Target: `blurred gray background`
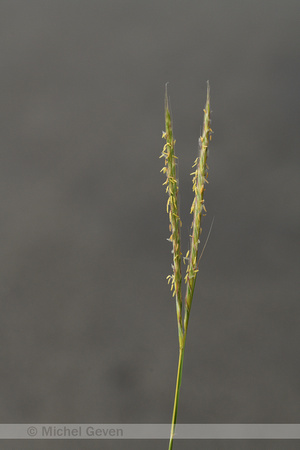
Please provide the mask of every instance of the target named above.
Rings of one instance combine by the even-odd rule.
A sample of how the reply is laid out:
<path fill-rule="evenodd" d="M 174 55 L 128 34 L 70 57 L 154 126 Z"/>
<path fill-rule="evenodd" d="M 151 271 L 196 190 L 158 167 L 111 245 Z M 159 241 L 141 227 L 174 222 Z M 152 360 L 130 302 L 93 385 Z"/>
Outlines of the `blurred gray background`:
<path fill-rule="evenodd" d="M 0 162 L 1 314 L 1 372 L 0 405 L 1 423 L 167 423 L 171 421 L 178 353 L 175 305 L 166 282 L 171 262 L 164 178 L 160 172 L 165 82 L 169 86 L 179 167 L 183 252 L 187 251 L 192 196 L 190 171 L 197 154 L 197 141 L 202 124 L 207 80 L 211 81 L 212 126 L 214 133 L 209 156 L 209 184 L 206 191 L 207 214 L 203 228 L 203 245 L 214 217 L 211 235 L 200 265 L 188 335 L 178 419 L 182 423 L 300 423 L 299 300 L 299 148 L 300 62 L 299 1 L 215 0 L 198 1 L 2 0 L 0 4 L 1 158 Z M 168 441 L 1 441 L 2 449 L 165 449 Z M 192 441 L 175 443 L 174 449 L 295 449 L 294 441 Z"/>

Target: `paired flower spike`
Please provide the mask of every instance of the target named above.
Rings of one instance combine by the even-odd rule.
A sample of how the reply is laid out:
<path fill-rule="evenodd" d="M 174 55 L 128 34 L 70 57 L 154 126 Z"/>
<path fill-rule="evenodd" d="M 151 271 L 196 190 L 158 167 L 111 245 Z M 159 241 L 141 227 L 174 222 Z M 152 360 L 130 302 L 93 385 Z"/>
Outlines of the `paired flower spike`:
<path fill-rule="evenodd" d="M 181 287 L 182 282 L 181 265 L 182 254 L 180 248 L 180 234 L 181 222 L 179 214 L 178 199 L 178 193 L 179 189 L 176 174 L 175 140 L 173 136 L 172 122 L 169 107 L 167 92 L 167 87 L 165 94 L 165 130 L 162 135 L 166 142 L 160 157 L 165 159 L 165 164 L 161 171 L 166 174 L 166 181 L 162 184 L 166 185 L 166 193 L 168 194 L 167 207 L 167 212 L 169 216 L 171 236 L 168 240 L 172 243 L 173 265 L 172 263 L 173 273 L 167 277 L 169 285 L 171 283 L 171 290 L 176 299 L 176 306 L 178 326 L 179 343 L 182 347 L 185 338 L 198 269 L 198 252 L 200 240 L 201 228 L 201 221 L 202 217 L 206 211 L 204 203 L 204 199 L 205 183 L 207 183 L 207 164 L 208 146 L 212 131 L 210 125 L 210 92 L 209 83 L 207 83 L 207 96 L 206 105 L 204 111 L 204 120 L 202 136 L 199 139 L 199 154 L 194 163 L 195 171 L 190 174 L 193 175 L 193 186 L 194 198 L 191 209 L 193 216 L 190 248 L 183 259 L 188 261 L 185 278 L 186 292 L 184 303 L 184 321 L 182 317 L 182 308 L 183 310 Z"/>
<path fill-rule="evenodd" d="M 173 136 L 172 124 L 168 101 L 167 88 L 165 95 L 165 130 L 162 136 L 166 142 L 160 157 L 165 159 L 165 164 L 161 171 L 166 174 L 166 181 L 162 184 L 166 185 L 166 193 L 168 194 L 167 207 L 167 212 L 169 216 L 170 225 L 169 226 L 171 234 L 169 240 L 172 244 L 173 263 L 172 265 L 173 273 L 167 277 L 169 285 L 171 283 L 171 290 L 176 300 L 176 307 L 179 343 L 179 356 L 177 377 L 169 446 L 169 450 L 172 450 L 177 415 L 179 394 L 182 376 L 183 361 L 187 330 L 199 263 L 198 254 L 201 230 L 201 221 L 206 211 L 204 203 L 204 194 L 207 177 L 208 168 L 207 164 L 208 146 L 212 131 L 210 125 L 210 92 L 209 83 L 207 83 L 207 97 L 204 115 L 203 132 L 199 139 L 199 154 L 194 163 L 195 171 L 190 175 L 193 175 L 193 186 L 194 198 L 191 209 L 191 214 L 193 214 L 192 229 L 190 237 L 190 247 L 186 255 L 183 260 L 188 262 L 184 280 L 186 287 L 186 292 L 183 305 L 181 287 L 182 283 L 181 264 L 182 255 L 180 247 L 180 234 L 181 222 L 179 213 L 178 198 L 179 187 L 176 172 L 175 140 Z"/>

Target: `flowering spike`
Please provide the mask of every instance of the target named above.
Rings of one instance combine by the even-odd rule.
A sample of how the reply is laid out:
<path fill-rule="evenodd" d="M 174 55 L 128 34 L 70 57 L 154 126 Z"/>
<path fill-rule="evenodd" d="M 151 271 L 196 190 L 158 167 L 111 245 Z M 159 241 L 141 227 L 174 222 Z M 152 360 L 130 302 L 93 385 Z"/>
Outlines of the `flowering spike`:
<path fill-rule="evenodd" d="M 173 136 L 173 131 L 167 93 L 167 89 L 166 87 L 165 96 L 165 130 L 161 135 L 166 142 L 163 147 L 162 155 L 165 155 L 165 164 L 163 172 L 166 174 L 166 181 L 162 184 L 166 185 L 166 192 L 168 196 L 167 204 L 166 208 L 169 215 L 170 227 L 171 235 L 169 239 L 172 243 L 173 253 L 173 272 L 171 285 L 171 289 L 176 299 L 176 305 L 178 325 L 178 332 L 179 340 L 182 344 L 183 332 L 181 283 L 182 281 L 181 268 L 180 233 L 181 222 L 179 213 L 178 198 L 178 184 L 176 172 L 175 140 Z"/>
<path fill-rule="evenodd" d="M 192 232 L 190 245 L 189 262 L 186 273 L 185 279 L 186 287 L 184 325 L 184 332 L 186 333 L 195 285 L 196 277 L 198 270 L 198 265 L 197 261 L 201 230 L 201 220 L 206 210 L 204 203 L 204 186 L 207 182 L 207 162 L 208 146 L 210 135 L 212 132 L 210 125 L 210 92 L 209 83 L 207 83 L 207 96 L 206 105 L 204 111 L 204 115 L 203 132 L 199 139 L 199 155 L 196 160 L 196 171 L 192 173 L 193 177 L 193 186 L 194 198 L 191 209 L 191 213 L 193 213 Z"/>

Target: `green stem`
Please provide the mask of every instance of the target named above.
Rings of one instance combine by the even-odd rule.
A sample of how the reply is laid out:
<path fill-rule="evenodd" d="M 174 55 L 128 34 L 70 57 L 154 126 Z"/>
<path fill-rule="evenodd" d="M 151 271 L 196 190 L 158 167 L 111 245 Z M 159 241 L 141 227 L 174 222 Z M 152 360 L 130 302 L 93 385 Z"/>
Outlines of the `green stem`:
<path fill-rule="evenodd" d="M 170 436 L 169 445 L 169 450 L 172 450 L 173 446 L 173 438 L 174 438 L 177 415 L 179 396 L 180 389 L 182 376 L 183 362 L 184 357 L 185 339 L 183 341 L 183 347 L 179 347 L 179 354 L 178 367 L 176 385 L 174 402 L 172 420 Z"/>

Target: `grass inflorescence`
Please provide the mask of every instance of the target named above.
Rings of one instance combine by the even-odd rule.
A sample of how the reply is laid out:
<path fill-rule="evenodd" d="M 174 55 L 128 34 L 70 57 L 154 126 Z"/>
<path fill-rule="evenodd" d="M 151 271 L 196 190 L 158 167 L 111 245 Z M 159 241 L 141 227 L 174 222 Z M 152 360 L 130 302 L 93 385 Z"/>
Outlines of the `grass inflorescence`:
<path fill-rule="evenodd" d="M 167 276 L 168 282 L 171 286 L 171 290 L 176 302 L 176 309 L 179 344 L 179 358 L 172 421 L 169 445 L 169 450 L 172 450 L 176 423 L 178 407 L 179 392 L 181 384 L 183 361 L 187 331 L 193 297 L 198 270 L 199 262 L 199 249 L 202 218 L 206 211 L 204 203 L 204 198 L 205 186 L 207 182 L 208 168 L 207 164 L 208 146 L 212 132 L 210 124 L 210 89 L 208 81 L 207 84 L 207 97 L 204 112 L 204 118 L 202 134 L 199 139 L 199 153 L 194 163 L 194 172 L 192 172 L 194 197 L 191 209 L 193 216 L 190 239 L 190 247 L 184 259 L 188 261 L 184 281 L 186 289 L 184 301 L 182 295 L 182 279 L 181 266 L 182 256 L 180 242 L 180 233 L 181 223 L 178 202 L 178 195 L 179 191 L 178 182 L 176 175 L 176 166 L 175 143 L 167 93 L 167 87 L 165 94 L 165 130 L 162 136 L 166 140 L 161 156 L 165 160 L 165 164 L 162 170 L 166 175 L 166 180 L 164 184 L 168 195 L 167 206 L 167 212 L 169 216 L 170 225 L 169 226 L 171 235 L 168 240 L 172 243 L 172 253 L 173 257 L 172 270 L 172 274 Z"/>

